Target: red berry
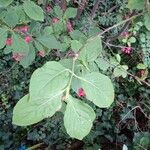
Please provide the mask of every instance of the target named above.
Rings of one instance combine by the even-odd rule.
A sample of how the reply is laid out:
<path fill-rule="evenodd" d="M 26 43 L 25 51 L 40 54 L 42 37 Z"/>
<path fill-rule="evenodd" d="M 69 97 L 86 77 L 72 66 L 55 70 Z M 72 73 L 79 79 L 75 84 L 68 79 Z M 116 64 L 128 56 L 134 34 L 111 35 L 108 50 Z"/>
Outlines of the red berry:
<path fill-rule="evenodd" d="M 145 70 L 141 70 L 140 73 L 142 77 L 145 73 Z"/>
<path fill-rule="evenodd" d="M 48 4 L 45 6 L 45 10 L 48 14 L 52 9 L 52 8 L 50 4 Z"/>
<path fill-rule="evenodd" d="M 13 53 L 12 58 L 16 61 L 20 61 L 22 59 L 24 55 L 20 53 Z"/>
<path fill-rule="evenodd" d="M 24 32 L 28 32 L 29 28 L 28 26 L 22 26 L 21 28 L 20 26 L 20 31 Z"/>
<path fill-rule="evenodd" d="M 125 20 L 130 18 L 130 16 L 129 15 L 125 15 L 123 19 L 125 19 Z"/>
<path fill-rule="evenodd" d="M 126 38 L 129 37 L 129 32 L 125 31 L 126 32 L 122 32 L 121 35 Z"/>
<path fill-rule="evenodd" d="M 72 32 L 73 30 L 73 29 L 72 25 L 70 21 L 68 21 L 67 24 L 67 30 L 68 32 Z"/>
<path fill-rule="evenodd" d="M 38 52 L 38 56 L 45 57 L 45 52 L 46 51 L 42 50 Z"/>
<path fill-rule="evenodd" d="M 11 46 L 13 42 L 12 38 L 7 38 L 6 41 L 6 45 L 7 45 Z"/>
<path fill-rule="evenodd" d="M 25 38 L 25 42 L 28 43 L 31 41 L 31 37 L 30 36 L 26 36 Z"/>
<path fill-rule="evenodd" d="M 85 95 L 84 89 L 83 88 L 79 88 L 81 89 L 78 89 L 77 95 L 79 96 L 77 97 L 84 97 Z"/>
<path fill-rule="evenodd" d="M 29 27 L 27 26 L 22 26 L 20 27 L 16 27 L 15 29 L 16 31 L 20 31 L 25 33 L 29 31 Z"/>
<path fill-rule="evenodd" d="M 123 52 L 126 54 L 131 54 L 132 48 L 130 47 L 124 47 L 121 49 L 122 51 Z"/>
<path fill-rule="evenodd" d="M 57 18 L 52 18 L 52 22 L 53 24 L 59 22 L 59 19 Z"/>

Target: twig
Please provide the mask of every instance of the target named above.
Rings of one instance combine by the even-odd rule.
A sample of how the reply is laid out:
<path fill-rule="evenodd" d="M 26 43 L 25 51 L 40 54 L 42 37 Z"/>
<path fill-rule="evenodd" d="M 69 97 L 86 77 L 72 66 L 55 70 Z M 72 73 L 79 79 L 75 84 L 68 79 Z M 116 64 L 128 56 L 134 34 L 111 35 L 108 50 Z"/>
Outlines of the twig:
<path fill-rule="evenodd" d="M 107 46 L 119 48 L 126 48 L 128 46 L 115 45 L 107 42 L 107 43 L 103 41 L 103 43 L 107 45 Z M 131 47 L 132 49 L 134 48 L 132 47 Z"/>
<path fill-rule="evenodd" d="M 117 126 L 119 127 L 121 122 L 126 119 L 127 116 L 134 110 L 140 107 L 141 106 L 136 106 L 130 110 L 122 119 L 123 120 L 120 120 Z"/>
<path fill-rule="evenodd" d="M 131 19 L 130 21 L 127 21 L 124 25 L 119 32 L 118 34 L 117 32 L 117 34 L 113 36 L 109 36 L 106 41 L 108 42 L 116 40 L 125 30 L 126 32 L 126 30 L 130 24 L 131 23 Z M 130 16 L 131 17 L 135 15 L 134 11 Z"/>
<path fill-rule="evenodd" d="M 142 83 L 143 83 L 150 87 L 150 83 L 147 82 L 132 74 L 127 71 L 122 67 L 120 65 L 121 69 L 122 69 L 129 75 L 131 76 L 141 84 Z M 118 67 L 114 65 L 109 62 L 108 60 L 104 59 L 106 61 L 112 66 L 116 67 Z"/>
<path fill-rule="evenodd" d="M 88 0 L 82 0 L 78 7 L 77 12 L 76 20 L 77 19 L 79 19 L 85 7 L 88 2 Z"/>
<path fill-rule="evenodd" d="M 103 32 L 97 34 L 100 36 L 101 36 L 107 32 L 125 23 L 139 16 L 143 15 L 143 13 L 139 13 L 139 14 L 133 16 L 129 18 L 127 18 L 127 19 L 120 22 L 104 30 Z"/>
<path fill-rule="evenodd" d="M 90 15 L 92 19 L 93 19 L 96 12 L 98 8 L 99 4 L 102 0 L 96 0 L 96 1 L 91 12 L 91 15 Z"/>
<path fill-rule="evenodd" d="M 66 0 L 61 0 L 60 5 L 60 6 L 63 11 L 64 13 L 67 8 L 67 4 Z"/>
<path fill-rule="evenodd" d="M 102 12 L 103 16 L 105 16 L 110 13 L 118 7 L 117 5 L 114 6 L 107 11 L 107 12 L 103 13 Z"/>
<path fill-rule="evenodd" d="M 6 71 L 2 72 L 0 72 L 0 76 L 1 74 L 0 78 L 1 80 L 1 77 L 10 72 L 17 64 L 17 63 L 18 62 L 14 63 L 10 69 Z"/>
<path fill-rule="evenodd" d="M 128 72 L 126 73 L 131 76 L 135 79 L 140 83 L 142 82 L 143 83 L 150 87 L 150 83 L 147 82 L 143 80 L 136 76 L 135 76 L 132 74 Z"/>

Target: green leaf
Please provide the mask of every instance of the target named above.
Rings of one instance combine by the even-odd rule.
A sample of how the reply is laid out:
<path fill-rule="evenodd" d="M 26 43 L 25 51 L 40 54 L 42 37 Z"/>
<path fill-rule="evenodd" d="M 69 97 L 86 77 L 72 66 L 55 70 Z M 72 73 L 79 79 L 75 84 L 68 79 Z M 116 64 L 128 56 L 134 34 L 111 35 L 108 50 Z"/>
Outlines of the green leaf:
<path fill-rule="evenodd" d="M 128 0 L 128 4 L 127 7 L 132 10 L 133 9 L 141 10 L 144 9 L 145 4 L 145 0 Z"/>
<path fill-rule="evenodd" d="M 24 40 L 24 38 L 23 40 L 19 34 L 17 34 L 13 33 L 12 36 L 13 41 L 12 46 L 13 52 L 23 53 L 24 54 L 28 54 L 29 50 L 29 46 Z"/>
<path fill-rule="evenodd" d="M 119 61 L 114 57 L 110 57 L 110 64 L 114 66 L 118 66 L 120 63 L 121 62 L 117 62 Z"/>
<path fill-rule="evenodd" d="M 95 62 L 92 62 L 88 63 L 88 66 L 89 70 L 85 69 L 82 71 L 83 73 L 84 71 L 85 70 L 85 72 L 90 71 L 89 73 L 92 72 L 99 72 L 99 68 L 97 64 Z"/>
<path fill-rule="evenodd" d="M 60 7 L 61 6 L 55 6 L 54 9 L 54 11 L 58 18 L 62 18 L 63 14 L 63 12 Z"/>
<path fill-rule="evenodd" d="M 107 62 L 108 61 L 104 59 L 106 58 L 99 58 L 95 60 L 96 63 L 101 70 L 106 71 L 110 66 L 111 65 Z"/>
<path fill-rule="evenodd" d="M 24 96 L 21 100 L 20 99 L 14 108 L 13 113 L 13 124 L 21 126 L 25 126 L 29 125 L 34 124 L 48 117 L 50 117 L 54 115 L 56 111 L 58 111 L 61 107 L 61 97 L 62 93 L 58 93 L 60 94 L 53 95 L 48 99 L 38 99 L 35 101 L 34 102 L 31 98 L 30 100 L 30 95 L 28 95 Z"/>
<path fill-rule="evenodd" d="M 50 49 L 59 49 L 63 48 L 61 47 L 61 43 L 52 35 L 47 36 L 49 35 L 46 36 L 45 34 L 44 36 L 38 37 L 37 40 L 44 46 Z"/>
<path fill-rule="evenodd" d="M 35 59 L 35 50 L 33 46 L 34 45 L 30 45 L 30 48 L 28 54 L 24 57 L 23 58 L 20 62 L 21 65 L 25 68 L 26 68 L 30 65 L 32 64 L 32 63 Z"/>
<path fill-rule="evenodd" d="M 37 41 L 35 39 L 34 41 L 34 45 L 36 49 L 36 51 L 40 51 L 43 50 L 43 45 Z"/>
<path fill-rule="evenodd" d="M 6 7 L 12 3 L 14 1 L 12 0 L 0 0 L 0 7 Z"/>
<path fill-rule="evenodd" d="M 121 56 L 118 54 L 115 55 L 117 61 L 120 63 L 121 61 Z"/>
<path fill-rule="evenodd" d="M 30 93 L 30 98 L 34 100 L 38 99 L 42 99 L 41 100 L 46 98 L 47 99 L 51 97 L 51 94 L 56 93 L 60 91 L 63 91 L 65 87 L 66 87 L 68 83 L 69 77 L 68 69 L 67 69 L 60 64 L 60 63 L 53 61 L 49 62 L 47 62 L 44 66 L 35 70 L 31 77 L 30 81 L 30 85 L 29 89 Z"/>
<path fill-rule="evenodd" d="M 9 8 L 11 9 L 8 9 L 6 13 L 4 18 L 3 19 L 5 23 L 9 26 L 13 28 L 14 27 L 19 23 L 19 19 L 17 14 L 14 8 Z"/>
<path fill-rule="evenodd" d="M 144 24 L 147 29 L 150 30 L 150 16 L 147 12 L 144 17 Z"/>
<path fill-rule="evenodd" d="M 81 82 L 81 81 L 76 78 L 73 78 L 71 86 L 72 90 L 76 92 L 77 94 L 78 92 L 78 90 L 82 87 Z"/>
<path fill-rule="evenodd" d="M 59 62 L 61 65 L 68 69 L 72 70 L 73 60 L 74 59 L 61 59 Z"/>
<path fill-rule="evenodd" d="M 43 31 L 44 36 L 45 35 L 49 35 L 53 34 L 53 30 L 52 26 L 46 26 Z"/>
<path fill-rule="evenodd" d="M 82 42 L 81 44 L 80 42 L 76 40 L 72 40 L 71 43 L 71 49 L 76 52 L 79 51 L 79 50 L 82 46 Z"/>
<path fill-rule="evenodd" d="M 120 65 L 122 66 L 118 66 L 115 68 L 113 73 L 115 77 L 118 77 L 123 76 L 121 77 L 126 78 L 127 74 L 128 66 L 126 65 Z"/>
<path fill-rule="evenodd" d="M 42 7 L 40 7 L 33 2 L 29 0 L 26 0 L 23 5 L 24 10 L 27 15 L 32 19 L 38 21 L 44 21 L 44 14 L 42 9 L 40 8 Z"/>
<path fill-rule="evenodd" d="M 72 7 L 71 7 L 67 8 L 67 9 L 64 14 L 65 17 L 68 18 L 74 18 L 75 17 L 77 13 L 77 9 Z"/>
<path fill-rule="evenodd" d="M 136 38 L 134 37 L 130 37 L 128 41 L 128 42 L 133 43 L 137 42 L 136 41 Z"/>
<path fill-rule="evenodd" d="M 137 69 L 146 69 L 148 67 L 146 66 L 145 65 L 145 64 L 140 63 L 137 65 Z"/>
<path fill-rule="evenodd" d="M 95 36 L 99 33 L 103 31 L 98 27 L 92 26 L 89 28 L 88 35 L 90 37 L 91 37 Z"/>
<path fill-rule="evenodd" d="M 74 40 L 76 40 L 82 43 L 82 44 L 86 44 L 85 43 L 87 39 L 87 38 L 81 31 L 77 30 L 72 30 L 74 31 L 70 33 L 71 38 Z"/>
<path fill-rule="evenodd" d="M 93 73 L 90 73 L 86 75 L 82 78 L 81 79 L 82 88 L 84 89 L 86 94 L 86 98 L 93 102 L 93 103 L 101 108 L 109 107 L 112 103 L 114 100 L 114 90 L 111 80 L 106 76 L 100 73 L 95 72 L 91 72 Z"/>
<path fill-rule="evenodd" d="M 0 39 L 1 37 L 0 42 L 0 49 L 1 49 L 5 46 L 5 42 L 7 38 L 7 29 L 5 28 L 0 28 Z"/>
<path fill-rule="evenodd" d="M 101 54 L 102 50 L 102 44 L 100 36 L 96 36 L 96 37 L 88 39 L 82 50 L 81 50 L 79 59 L 80 59 L 85 62 L 90 62 L 96 60 L 97 57 Z"/>
<path fill-rule="evenodd" d="M 124 143 L 122 150 L 128 150 L 128 148 Z"/>
<path fill-rule="evenodd" d="M 3 54 L 8 54 L 12 52 L 12 48 L 10 46 L 6 46 L 3 52 L 5 53 Z"/>
<path fill-rule="evenodd" d="M 68 134 L 73 138 L 75 138 L 81 140 L 87 135 L 88 135 L 92 127 L 93 122 L 95 118 L 95 114 L 93 109 L 90 106 L 83 102 L 70 96 L 67 101 L 66 112 L 65 110 L 64 119 L 64 125 L 66 129 Z"/>
<path fill-rule="evenodd" d="M 66 26 L 64 22 L 64 20 L 60 19 L 57 23 L 53 24 L 53 30 L 55 35 L 60 36 L 60 34 L 64 33 L 65 31 L 66 33 Z"/>
<path fill-rule="evenodd" d="M 18 6 L 18 4 L 15 8 L 14 6 L 14 10 L 18 17 L 19 24 L 21 24 L 29 22 L 29 19 L 23 9 L 23 6 L 22 5 Z"/>

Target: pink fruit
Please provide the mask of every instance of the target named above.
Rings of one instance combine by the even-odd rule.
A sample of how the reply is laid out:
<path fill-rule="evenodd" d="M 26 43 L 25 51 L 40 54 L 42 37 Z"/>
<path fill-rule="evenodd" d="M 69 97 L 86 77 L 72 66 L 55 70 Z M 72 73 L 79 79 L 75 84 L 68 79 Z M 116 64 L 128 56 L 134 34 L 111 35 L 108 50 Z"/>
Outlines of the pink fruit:
<path fill-rule="evenodd" d="M 68 21 L 66 27 L 67 25 L 67 30 L 68 32 L 72 32 L 73 30 L 73 29 L 72 25 L 70 21 Z"/>
<path fill-rule="evenodd" d="M 13 39 L 11 38 L 7 38 L 6 41 L 6 45 L 10 45 L 8 46 L 12 45 L 13 41 Z"/>
<path fill-rule="evenodd" d="M 28 32 L 29 28 L 28 26 L 22 26 L 21 28 L 20 26 L 20 31 L 24 32 Z"/>
<path fill-rule="evenodd" d="M 38 56 L 45 57 L 45 52 L 46 51 L 42 50 L 38 52 Z"/>
<path fill-rule="evenodd" d="M 45 6 L 45 10 L 48 14 L 52 9 L 52 8 L 50 4 L 48 4 Z"/>
<path fill-rule="evenodd" d="M 20 53 L 13 53 L 12 58 L 16 61 L 20 61 L 22 59 L 24 55 Z"/>
<path fill-rule="evenodd" d="M 16 27 L 15 30 L 17 31 L 24 32 L 25 33 L 29 31 L 29 27 L 27 26 L 19 26 L 21 27 Z"/>
<path fill-rule="evenodd" d="M 126 54 L 131 54 L 132 48 L 130 47 L 124 47 L 121 49 L 122 51 L 123 52 Z"/>
<path fill-rule="evenodd" d="M 129 37 L 129 32 L 125 31 L 124 33 L 123 31 L 121 35 L 126 38 Z"/>
<path fill-rule="evenodd" d="M 26 36 L 25 38 L 25 42 L 28 43 L 31 41 L 31 37 L 30 36 Z"/>
<path fill-rule="evenodd" d="M 78 89 L 77 95 L 79 96 L 77 97 L 84 97 L 85 95 L 84 89 L 83 88 L 79 88 L 81 89 Z"/>
<path fill-rule="evenodd" d="M 59 22 L 59 19 L 57 18 L 52 18 L 52 22 L 53 24 Z"/>

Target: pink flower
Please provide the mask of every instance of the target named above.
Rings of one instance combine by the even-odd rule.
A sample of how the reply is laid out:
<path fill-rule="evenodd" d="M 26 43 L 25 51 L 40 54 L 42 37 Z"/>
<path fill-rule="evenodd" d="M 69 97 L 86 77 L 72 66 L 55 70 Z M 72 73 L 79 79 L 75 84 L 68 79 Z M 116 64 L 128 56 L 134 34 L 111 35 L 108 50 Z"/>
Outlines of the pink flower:
<path fill-rule="evenodd" d="M 25 42 L 28 43 L 31 41 L 31 37 L 30 36 L 26 36 L 25 38 Z"/>
<path fill-rule="evenodd" d="M 66 27 L 67 25 L 67 30 L 68 32 L 72 32 L 73 30 L 73 29 L 72 25 L 70 21 L 68 21 Z"/>
<path fill-rule="evenodd" d="M 52 9 L 52 8 L 50 4 L 48 4 L 45 6 L 45 10 L 48 14 Z"/>
<path fill-rule="evenodd" d="M 79 88 L 81 89 L 78 89 L 77 95 L 79 96 L 77 97 L 84 97 L 85 95 L 84 89 L 83 88 Z"/>
<path fill-rule="evenodd" d="M 46 51 L 42 50 L 38 52 L 38 56 L 45 57 L 45 52 Z"/>
<path fill-rule="evenodd" d="M 129 37 L 129 32 L 125 31 L 126 32 L 122 32 L 121 35 L 126 38 Z"/>
<path fill-rule="evenodd" d="M 123 52 L 126 54 L 131 54 L 132 48 L 130 47 L 124 47 L 121 49 L 122 51 Z"/>
<path fill-rule="evenodd" d="M 20 53 L 13 53 L 12 58 L 16 61 L 20 61 L 22 59 L 24 55 Z"/>
<path fill-rule="evenodd" d="M 7 43 L 5 44 L 11 46 L 13 42 L 13 39 L 11 38 L 7 38 L 5 43 Z"/>
<path fill-rule="evenodd" d="M 57 18 L 52 18 L 52 22 L 53 24 L 59 22 L 59 19 Z"/>

